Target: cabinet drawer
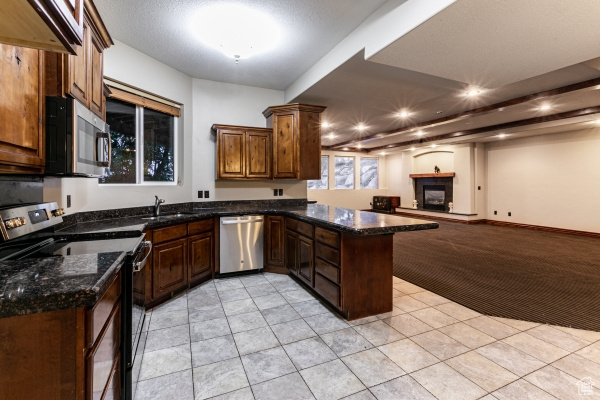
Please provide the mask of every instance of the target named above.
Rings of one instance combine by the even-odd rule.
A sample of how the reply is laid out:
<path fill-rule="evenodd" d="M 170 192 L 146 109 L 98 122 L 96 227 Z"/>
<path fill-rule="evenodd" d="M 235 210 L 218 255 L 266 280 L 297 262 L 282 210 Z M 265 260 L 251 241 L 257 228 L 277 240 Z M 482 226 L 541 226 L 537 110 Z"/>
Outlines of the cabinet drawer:
<path fill-rule="evenodd" d="M 115 305 L 120 298 L 121 294 L 121 276 L 122 272 L 120 271 L 115 278 L 106 291 L 93 307 L 88 313 L 88 328 L 89 335 L 87 339 L 87 347 L 91 347 L 93 345 L 105 324 Z"/>
<path fill-rule="evenodd" d="M 303 222 L 301 221 L 297 221 L 297 229 L 298 233 L 300 233 L 304 235 L 312 238 L 314 235 L 314 226 L 308 223 Z"/>
<path fill-rule="evenodd" d="M 167 241 L 176 239 L 187 236 L 187 224 L 181 224 L 179 225 L 171 226 L 163 228 L 155 229 L 153 232 L 153 244 L 155 244 Z"/>
<path fill-rule="evenodd" d="M 293 231 L 297 231 L 298 227 L 298 221 L 294 219 L 288 218 L 285 219 L 286 229 L 288 229 Z"/>
<path fill-rule="evenodd" d="M 339 308 L 340 306 L 340 287 L 332 283 L 317 273 L 315 276 L 315 284 L 314 289 L 333 305 Z"/>
<path fill-rule="evenodd" d="M 316 271 L 325 277 L 336 283 L 340 284 L 340 270 L 339 268 L 328 263 L 318 258 L 315 261 L 315 265 Z"/>
<path fill-rule="evenodd" d="M 207 220 L 202 220 L 189 223 L 188 224 L 188 229 L 187 234 L 190 235 L 194 235 L 198 233 L 209 231 L 213 230 L 214 226 L 214 220 L 212 219 L 205 219 Z"/>
<path fill-rule="evenodd" d="M 121 310 L 118 304 L 113 311 L 106 326 L 98 340 L 89 352 L 87 359 L 87 374 L 88 384 L 87 386 L 89 395 L 86 398 L 100 399 L 105 390 L 114 371 L 115 363 L 118 361 L 120 348 L 121 314 Z"/>
<path fill-rule="evenodd" d="M 336 248 L 339 248 L 340 245 L 339 234 L 338 232 L 327 230 L 319 227 L 315 227 L 315 239 L 320 242 L 324 243 Z"/>
<path fill-rule="evenodd" d="M 334 249 L 330 247 L 317 242 L 316 245 L 316 256 L 321 258 L 331 263 L 339 266 L 340 260 L 340 254 L 339 250 Z"/>

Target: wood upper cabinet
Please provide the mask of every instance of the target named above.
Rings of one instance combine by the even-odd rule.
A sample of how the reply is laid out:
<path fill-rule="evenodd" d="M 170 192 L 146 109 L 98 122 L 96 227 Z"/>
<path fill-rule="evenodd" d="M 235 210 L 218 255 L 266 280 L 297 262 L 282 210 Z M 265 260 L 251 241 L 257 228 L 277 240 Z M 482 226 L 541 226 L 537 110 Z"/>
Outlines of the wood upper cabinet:
<path fill-rule="evenodd" d="M 281 216 L 265 215 L 264 234 L 264 262 L 266 267 L 285 267 L 285 234 L 284 217 Z"/>
<path fill-rule="evenodd" d="M 0 14 L 4 20 L 0 26 L 0 42 L 8 44 L 57 52 L 76 54 L 77 46 L 82 44 L 83 38 L 83 18 L 84 0 L 1 0 L 0 5 Z"/>
<path fill-rule="evenodd" d="M 2 126 L 0 133 L 0 173 L 43 173 L 45 158 L 43 126 L 44 115 L 43 78 L 43 72 L 44 52 L 39 50 L 0 44 L 0 88 L 2 100 L 0 106 L 0 119 Z"/>
<path fill-rule="evenodd" d="M 296 179 L 301 180 L 320 179 L 321 131 L 321 114 L 327 107 L 298 104 L 268 107 L 263 113 L 267 120 L 267 126 L 273 129 L 273 179 Z"/>
<path fill-rule="evenodd" d="M 213 125 L 212 130 L 216 132 L 217 144 L 217 179 L 271 179 L 271 141 L 272 129 L 222 125 Z"/>
<path fill-rule="evenodd" d="M 54 96 L 70 96 L 75 98 L 103 119 L 105 119 L 105 99 L 103 83 L 103 51 L 113 44 L 112 40 L 91 0 L 85 0 L 85 9 L 83 25 L 83 38 L 82 45 L 77 47 L 77 55 L 46 53 L 45 74 L 46 95 Z"/>

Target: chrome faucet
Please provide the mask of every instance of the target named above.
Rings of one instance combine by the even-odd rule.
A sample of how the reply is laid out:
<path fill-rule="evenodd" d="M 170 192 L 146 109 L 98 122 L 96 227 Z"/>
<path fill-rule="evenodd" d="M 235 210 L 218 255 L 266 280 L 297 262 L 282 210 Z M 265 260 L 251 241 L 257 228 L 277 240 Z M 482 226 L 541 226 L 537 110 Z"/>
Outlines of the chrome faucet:
<path fill-rule="evenodd" d="M 157 218 L 160 214 L 160 205 L 166 202 L 165 201 L 164 199 L 159 199 L 158 196 L 155 195 L 155 202 L 153 215 Z"/>

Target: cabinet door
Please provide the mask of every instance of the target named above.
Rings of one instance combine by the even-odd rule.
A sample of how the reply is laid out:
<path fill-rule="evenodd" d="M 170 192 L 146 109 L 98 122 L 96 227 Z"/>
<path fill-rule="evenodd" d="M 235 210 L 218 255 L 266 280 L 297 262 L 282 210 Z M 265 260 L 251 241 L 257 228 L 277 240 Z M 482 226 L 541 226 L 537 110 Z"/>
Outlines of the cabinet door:
<path fill-rule="evenodd" d="M 43 51 L 0 44 L 0 90 L 1 94 L 0 119 L 2 125 L 0 133 L 0 172 L 5 173 L 18 172 L 43 173 L 44 161 L 43 110 L 44 104 L 43 89 Z"/>
<path fill-rule="evenodd" d="M 218 132 L 218 179 L 237 179 L 244 178 L 245 174 L 245 164 L 244 160 L 245 146 L 245 131 L 223 130 Z"/>
<path fill-rule="evenodd" d="M 297 153 L 296 144 L 297 146 L 296 116 L 293 112 L 288 114 L 274 115 L 274 125 L 273 147 L 274 151 L 273 158 L 273 179 L 293 179 L 297 178 Z"/>
<path fill-rule="evenodd" d="M 309 284 L 313 287 L 314 267 L 314 243 L 313 239 L 306 237 L 302 235 L 298 235 L 298 244 L 297 248 L 298 254 L 297 256 L 298 260 L 298 276 L 305 280 Z"/>
<path fill-rule="evenodd" d="M 86 20 L 83 26 L 83 44 L 77 48 L 77 55 L 68 55 L 68 76 L 69 78 L 65 83 L 64 93 L 70 94 L 86 106 L 89 106 L 88 91 L 89 70 L 88 66 L 90 58 L 91 38 L 91 32 Z"/>
<path fill-rule="evenodd" d="M 290 271 L 296 275 L 298 274 L 297 269 L 297 248 L 298 234 L 295 232 L 286 229 L 285 248 L 285 254 L 286 266 Z"/>
<path fill-rule="evenodd" d="M 246 172 L 245 176 L 248 178 L 261 179 L 271 179 L 271 135 L 263 132 L 247 131 L 245 139 L 246 141 Z"/>
<path fill-rule="evenodd" d="M 103 80 L 103 54 L 101 46 L 97 42 L 94 36 L 92 34 L 90 49 L 90 56 L 88 68 L 88 72 L 90 75 L 90 85 L 89 108 L 97 115 L 104 119 L 104 103 Z"/>
<path fill-rule="evenodd" d="M 168 242 L 155 246 L 153 250 L 153 291 L 155 299 L 163 295 L 181 288 L 187 284 L 187 266 L 186 262 L 187 252 L 187 239 L 180 239 L 174 241 Z"/>
<path fill-rule="evenodd" d="M 214 269 L 214 253 L 215 245 L 213 231 L 196 235 L 188 238 L 189 255 L 188 276 L 189 283 L 191 283 L 212 274 L 212 270 Z"/>
<path fill-rule="evenodd" d="M 285 264 L 284 254 L 285 254 L 284 248 L 285 238 L 284 217 L 280 216 L 265 216 L 265 236 L 264 247 L 265 251 L 264 258 L 266 266 L 283 267 Z"/>

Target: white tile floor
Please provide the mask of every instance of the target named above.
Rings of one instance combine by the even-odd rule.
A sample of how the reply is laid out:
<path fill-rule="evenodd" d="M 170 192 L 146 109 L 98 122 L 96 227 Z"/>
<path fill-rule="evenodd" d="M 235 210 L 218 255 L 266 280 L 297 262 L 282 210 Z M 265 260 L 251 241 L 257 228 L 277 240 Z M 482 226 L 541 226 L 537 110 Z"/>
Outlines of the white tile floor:
<path fill-rule="evenodd" d="M 339 318 L 287 276 L 267 273 L 208 282 L 148 312 L 147 336 L 136 400 L 163 399 L 324 399 L 486 399 L 600 399 L 600 333 L 485 316 L 407 282 L 394 278 L 394 311 L 357 321 L 347 322 Z M 591 395 L 579 395 L 578 381 L 589 377 L 594 384 Z"/>

